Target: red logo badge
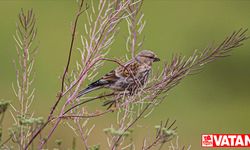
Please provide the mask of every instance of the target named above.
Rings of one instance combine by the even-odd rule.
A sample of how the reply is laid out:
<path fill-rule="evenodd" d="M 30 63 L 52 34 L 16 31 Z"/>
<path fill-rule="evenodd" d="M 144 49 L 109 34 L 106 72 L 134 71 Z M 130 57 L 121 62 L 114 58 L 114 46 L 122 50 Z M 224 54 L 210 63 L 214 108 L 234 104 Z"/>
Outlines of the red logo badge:
<path fill-rule="evenodd" d="M 213 147 L 213 139 L 212 135 L 202 135 L 202 147 Z"/>
<path fill-rule="evenodd" d="M 250 134 L 203 134 L 201 138 L 203 138 L 202 139 L 201 143 L 202 147 L 250 147 Z"/>

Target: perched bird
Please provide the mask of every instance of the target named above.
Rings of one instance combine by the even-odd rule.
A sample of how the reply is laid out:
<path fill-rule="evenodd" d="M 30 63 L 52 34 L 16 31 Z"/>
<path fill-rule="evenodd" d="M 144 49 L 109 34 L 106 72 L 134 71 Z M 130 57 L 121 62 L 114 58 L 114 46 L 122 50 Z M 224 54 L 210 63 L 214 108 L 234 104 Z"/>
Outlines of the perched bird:
<path fill-rule="evenodd" d="M 131 94 L 135 93 L 137 89 L 144 85 L 147 82 L 148 78 L 150 72 L 152 67 L 152 62 L 156 62 L 161 60 L 151 51 L 147 50 L 142 50 L 144 51 L 139 52 L 135 57 L 126 63 L 117 67 L 117 68 L 108 73 L 102 77 L 98 80 L 92 83 L 86 88 L 84 90 L 80 91 L 77 97 L 78 98 L 92 91 L 102 88 L 106 88 L 114 90 L 115 92 L 118 91 L 122 92 L 127 91 Z"/>

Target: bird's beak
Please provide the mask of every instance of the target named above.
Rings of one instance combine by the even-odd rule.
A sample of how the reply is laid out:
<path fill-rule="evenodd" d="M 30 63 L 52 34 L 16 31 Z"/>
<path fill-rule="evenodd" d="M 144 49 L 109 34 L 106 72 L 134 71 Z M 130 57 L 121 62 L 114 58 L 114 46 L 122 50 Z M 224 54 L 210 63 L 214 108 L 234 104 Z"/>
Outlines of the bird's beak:
<path fill-rule="evenodd" d="M 157 62 L 161 60 L 160 59 L 156 57 L 155 57 L 153 62 Z"/>

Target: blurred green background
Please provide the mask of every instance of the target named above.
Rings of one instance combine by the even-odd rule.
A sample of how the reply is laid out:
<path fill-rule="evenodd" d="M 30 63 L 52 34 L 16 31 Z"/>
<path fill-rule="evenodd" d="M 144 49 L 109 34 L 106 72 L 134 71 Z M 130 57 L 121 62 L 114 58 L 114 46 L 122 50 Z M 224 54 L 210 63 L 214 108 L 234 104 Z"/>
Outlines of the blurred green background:
<path fill-rule="evenodd" d="M 197 75 L 186 78 L 176 87 L 170 91 L 169 95 L 161 105 L 157 107 L 150 117 L 139 122 L 139 125 L 145 125 L 145 128 L 137 127 L 137 132 L 134 134 L 136 146 L 141 146 L 143 137 L 153 135 L 154 131 L 153 126 L 168 118 L 177 120 L 179 140 L 181 145 L 191 145 L 194 150 L 201 149 L 201 133 L 250 133 L 250 127 L 250 42 L 248 39 L 243 46 L 236 49 L 232 52 L 232 56 L 217 61 L 205 67 L 204 71 Z M 62 74 L 68 52 L 70 37 L 70 26 L 76 7 L 75 1 L 69 0 L 1 0 L 0 3 L 0 44 L 0 99 L 15 101 L 11 86 L 11 82 L 15 82 L 15 72 L 12 60 L 16 57 L 15 44 L 13 38 L 17 16 L 21 8 L 33 8 L 37 16 L 38 34 L 37 38 L 39 49 L 34 69 L 36 73 L 34 86 L 36 87 L 36 98 L 32 108 L 37 116 L 46 116 L 55 100 L 56 93 L 58 92 L 60 84 L 58 77 Z M 201 49 L 205 47 L 210 43 L 214 41 L 221 41 L 234 30 L 250 27 L 250 1 L 244 0 L 207 0 L 201 1 L 191 0 L 187 1 L 175 0 L 145 0 L 143 9 L 147 23 L 145 29 L 144 34 L 146 38 L 144 44 L 144 49 L 152 49 L 159 55 L 161 59 L 170 59 L 173 53 L 181 53 L 189 56 L 196 49 Z M 106 138 L 102 131 L 102 127 L 109 127 L 110 122 L 114 121 L 115 115 L 111 114 L 105 117 L 97 118 L 95 122 L 90 122 L 96 124 L 96 128 L 89 140 L 90 145 L 99 143 L 104 144 L 100 149 L 106 149 Z M 124 57 L 121 53 L 125 53 L 125 46 L 126 28 L 124 27 L 120 33 L 118 38 L 111 50 L 110 57 Z M 71 145 L 72 138 L 74 135 L 66 125 L 62 125 L 56 132 L 52 139 L 62 139 L 65 149 Z M 99 77 L 106 72 L 113 68 L 113 64 L 107 63 L 100 71 Z M 5 119 L 5 127 L 8 127 L 13 120 L 9 114 Z M 55 145 L 54 142 L 49 142 L 50 149 Z M 78 139 L 77 144 L 80 150 L 82 146 Z M 81 20 L 80 28 L 83 28 L 83 20 Z M 93 104 L 93 109 L 101 104 Z"/>

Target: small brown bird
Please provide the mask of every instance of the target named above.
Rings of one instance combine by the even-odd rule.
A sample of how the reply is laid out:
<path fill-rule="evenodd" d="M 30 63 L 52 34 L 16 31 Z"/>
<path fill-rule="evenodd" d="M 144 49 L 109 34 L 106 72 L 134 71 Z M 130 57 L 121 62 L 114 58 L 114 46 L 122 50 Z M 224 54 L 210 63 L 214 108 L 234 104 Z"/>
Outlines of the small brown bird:
<path fill-rule="evenodd" d="M 131 94 L 134 94 L 138 88 L 142 86 L 147 82 L 148 78 L 150 72 L 152 67 L 152 62 L 156 62 L 161 60 L 151 51 L 147 50 L 142 50 L 144 51 L 139 52 L 135 57 L 123 65 L 121 67 L 121 65 L 115 69 L 108 73 L 98 80 L 92 83 L 86 88 L 84 90 L 80 91 L 77 97 L 79 98 L 80 97 L 92 91 L 102 88 L 108 88 L 113 90 L 122 92 L 127 91 Z"/>

